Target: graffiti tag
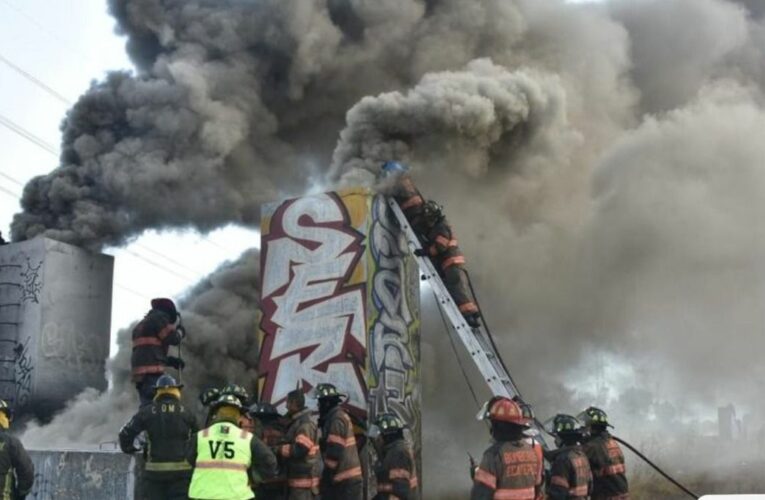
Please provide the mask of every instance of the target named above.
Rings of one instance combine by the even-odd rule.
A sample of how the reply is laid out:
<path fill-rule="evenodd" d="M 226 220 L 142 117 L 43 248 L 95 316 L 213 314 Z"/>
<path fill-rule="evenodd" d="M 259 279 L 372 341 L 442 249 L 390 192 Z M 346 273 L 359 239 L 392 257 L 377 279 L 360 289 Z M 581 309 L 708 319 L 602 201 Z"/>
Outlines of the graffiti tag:
<path fill-rule="evenodd" d="M 272 216 L 269 232 L 263 239 L 262 270 L 262 302 L 263 314 L 261 329 L 265 333 L 259 371 L 265 378 L 262 399 L 278 405 L 298 383 L 304 389 L 325 382 L 334 384 L 349 394 L 349 405 L 366 413 L 366 386 L 363 375 L 366 347 L 365 302 L 365 284 L 347 285 L 364 253 L 364 236 L 353 228 L 347 211 L 340 198 L 332 193 L 288 201 L 281 205 Z"/>

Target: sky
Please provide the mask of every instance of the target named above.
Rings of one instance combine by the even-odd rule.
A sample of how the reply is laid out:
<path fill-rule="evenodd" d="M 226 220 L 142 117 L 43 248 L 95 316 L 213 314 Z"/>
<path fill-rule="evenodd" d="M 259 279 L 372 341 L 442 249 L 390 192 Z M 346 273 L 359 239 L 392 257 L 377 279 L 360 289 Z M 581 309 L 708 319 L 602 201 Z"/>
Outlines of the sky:
<path fill-rule="evenodd" d="M 0 101 L 0 229 L 7 240 L 13 215 L 20 209 L 19 200 L 24 184 L 34 176 L 43 174 L 56 167 L 60 136 L 59 125 L 72 104 L 89 86 L 91 81 L 101 79 L 107 71 L 133 68 L 124 50 L 124 39 L 113 32 L 114 22 L 107 12 L 106 2 L 99 0 L 0 0 L 0 95 L 5 96 Z M 115 257 L 112 322 L 112 335 L 148 311 L 150 298 L 160 296 L 177 297 L 222 262 L 237 257 L 244 250 L 260 244 L 258 232 L 238 227 L 226 227 L 204 236 L 192 231 L 152 232 L 145 234 L 125 248 L 105 250 Z"/>

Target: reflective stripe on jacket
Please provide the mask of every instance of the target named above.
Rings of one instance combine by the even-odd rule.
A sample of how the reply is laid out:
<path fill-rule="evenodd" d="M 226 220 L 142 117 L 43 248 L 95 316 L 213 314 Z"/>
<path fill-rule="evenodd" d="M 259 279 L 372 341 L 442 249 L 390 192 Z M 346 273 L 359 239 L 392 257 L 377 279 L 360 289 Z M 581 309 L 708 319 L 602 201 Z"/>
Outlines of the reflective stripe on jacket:
<path fill-rule="evenodd" d="M 309 409 L 304 409 L 291 417 L 290 423 L 285 435 L 287 443 L 279 447 L 279 454 L 286 465 L 286 473 L 289 488 L 306 489 L 317 488 L 319 484 L 318 465 L 319 456 L 318 431 L 316 424 L 311 420 Z"/>
<path fill-rule="evenodd" d="M 349 416 L 339 405 L 328 412 L 322 431 L 323 435 L 323 451 L 324 466 L 332 471 L 332 481 L 336 483 L 349 480 L 361 480 L 362 476 L 361 464 L 359 458 L 357 444 L 353 429 L 353 424 Z"/>
<path fill-rule="evenodd" d="M 562 448 L 553 452 L 551 468 L 550 472 L 551 476 L 548 491 L 548 499 L 553 500 L 582 500 L 588 498 L 592 487 L 592 475 L 588 459 L 579 445 Z"/>
<path fill-rule="evenodd" d="M 168 315 L 160 310 L 152 309 L 134 328 L 132 334 L 131 371 L 134 382 L 139 382 L 146 374 L 160 374 L 164 373 L 167 360 L 169 346 L 178 344 L 181 339 L 180 334 L 176 331 L 175 326 L 171 323 Z"/>
<path fill-rule="evenodd" d="M 521 440 L 516 441 L 502 441 L 494 443 L 484 454 L 481 463 L 475 472 L 473 488 L 471 492 L 471 500 L 482 500 L 487 497 L 496 500 L 535 500 L 541 491 L 541 472 L 542 464 L 537 453 L 531 445 Z"/>
<path fill-rule="evenodd" d="M 189 490 L 189 497 L 197 499 L 243 500 L 254 498 L 253 492 L 249 485 L 248 469 L 252 463 L 251 448 L 251 442 L 253 435 L 228 422 L 219 422 L 197 433 L 197 450 L 196 463 Z"/>
<path fill-rule="evenodd" d="M 622 500 L 628 499 L 629 490 L 623 452 L 617 443 L 608 432 L 603 432 L 590 438 L 582 445 L 582 449 L 589 461 L 594 480 L 591 495 L 593 499 L 603 499 L 618 498 Z"/>

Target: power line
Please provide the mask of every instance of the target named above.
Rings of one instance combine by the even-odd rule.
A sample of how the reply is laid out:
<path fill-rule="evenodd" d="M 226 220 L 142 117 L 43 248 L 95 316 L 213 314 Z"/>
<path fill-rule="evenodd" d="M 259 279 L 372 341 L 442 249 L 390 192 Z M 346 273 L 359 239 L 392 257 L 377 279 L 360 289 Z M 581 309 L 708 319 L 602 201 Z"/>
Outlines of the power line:
<path fill-rule="evenodd" d="M 0 53 L 0 62 L 2 62 L 25 78 L 33 83 L 50 95 L 63 103 L 67 105 L 71 105 L 74 103 L 40 80 L 24 70 L 2 55 Z"/>
<path fill-rule="evenodd" d="M 0 186 L 0 191 L 18 200 L 21 200 L 20 195 L 2 186 Z"/>
<path fill-rule="evenodd" d="M 0 125 L 2 125 L 18 135 L 26 139 L 52 155 L 58 158 L 59 154 L 58 150 L 53 146 L 34 134 L 28 131 L 0 113 Z"/>
<path fill-rule="evenodd" d="M 0 176 L 1 176 L 13 183 L 19 186 L 23 187 L 24 183 L 13 177 L 2 172 L 0 172 Z"/>
<path fill-rule="evenodd" d="M 31 16 L 18 7 L 5 0 L 0 0 L 1 3 L 16 12 L 16 14 L 23 18 L 37 28 L 51 39 L 56 42 L 56 47 L 62 50 L 64 45 L 67 46 L 69 52 L 75 52 L 80 56 L 88 59 L 91 61 L 96 61 L 91 55 L 84 52 L 65 39 L 61 37 L 37 21 Z"/>

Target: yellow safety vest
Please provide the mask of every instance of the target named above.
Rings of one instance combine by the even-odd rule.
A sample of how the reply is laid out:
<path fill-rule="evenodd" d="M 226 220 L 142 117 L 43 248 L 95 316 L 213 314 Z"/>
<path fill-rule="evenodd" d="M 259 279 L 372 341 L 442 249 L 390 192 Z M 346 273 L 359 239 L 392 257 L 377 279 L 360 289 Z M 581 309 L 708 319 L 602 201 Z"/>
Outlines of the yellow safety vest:
<path fill-rule="evenodd" d="M 248 470 L 251 464 L 251 444 L 252 434 L 239 428 L 235 425 L 227 422 L 219 422 L 197 433 L 197 459 L 189 490 L 189 497 L 194 499 L 217 500 L 245 500 L 254 498 L 253 492 L 249 485 Z"/>

